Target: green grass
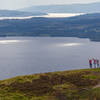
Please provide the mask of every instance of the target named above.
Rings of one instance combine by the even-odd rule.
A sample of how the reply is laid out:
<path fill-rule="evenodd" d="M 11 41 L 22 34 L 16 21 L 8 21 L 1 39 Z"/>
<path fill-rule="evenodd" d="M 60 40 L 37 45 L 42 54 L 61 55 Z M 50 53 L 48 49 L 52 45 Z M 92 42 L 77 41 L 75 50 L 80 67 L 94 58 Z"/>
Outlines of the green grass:
<path fill-rule="evenodd" d="M 100 81 L 100 70 L 99 68 L 97 69 L 84 69 L 78 70 L 53 72 L 45 73 L 30 75 L 18 76 L 13 78 L 0 81 L 0 100 L 95 100 L 100 100 L 99 96 L 100 92 L 100 88 L 94 88 Z M 91 98 L 92 95 L 92 99 Z"/>

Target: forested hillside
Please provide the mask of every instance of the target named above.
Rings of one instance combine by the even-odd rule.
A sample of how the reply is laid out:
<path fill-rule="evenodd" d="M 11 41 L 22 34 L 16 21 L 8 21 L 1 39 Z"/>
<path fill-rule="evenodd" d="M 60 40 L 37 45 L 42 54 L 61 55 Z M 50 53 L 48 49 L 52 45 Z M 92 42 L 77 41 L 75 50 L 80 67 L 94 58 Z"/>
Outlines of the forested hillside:
<path fill-rule="evenodd" d="M 49 36 L 56 37 L 54 36 L 59 37 L 59 36 L 64 37 L 73 37 L 88 38 L 95 41 L 100 41 L 100 14 L 98 13 L 96 14 L 92 14 L 82 15 L 77 17 L 67 18 L 41 18 L 43 17 L 29 19 L 17 20 L 18 19 L 14 20 L 0 20 L 0 36 Z"/>

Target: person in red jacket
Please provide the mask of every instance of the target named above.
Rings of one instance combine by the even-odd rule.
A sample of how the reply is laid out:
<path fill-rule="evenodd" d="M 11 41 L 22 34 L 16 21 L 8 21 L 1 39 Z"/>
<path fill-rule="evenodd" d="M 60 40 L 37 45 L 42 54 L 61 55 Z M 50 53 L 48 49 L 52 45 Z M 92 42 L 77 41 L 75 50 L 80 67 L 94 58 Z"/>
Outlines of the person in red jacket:
<path fill-rule="evenodd" d="M 92 67 L 92 59 L 89 59 L 89 63 L 91 69 Z"/>
<path fill-rule="evenodd" d="M 93 58 L 94 69 L 95 68 L 97 67 L 97 60 Z"/>

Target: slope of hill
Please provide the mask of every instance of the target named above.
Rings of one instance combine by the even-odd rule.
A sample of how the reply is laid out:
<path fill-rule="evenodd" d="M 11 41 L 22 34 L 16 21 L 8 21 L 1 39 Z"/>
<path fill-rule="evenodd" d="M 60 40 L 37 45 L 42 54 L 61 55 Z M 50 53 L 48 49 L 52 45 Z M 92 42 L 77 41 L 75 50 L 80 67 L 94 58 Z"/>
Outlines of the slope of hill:
<path fill-rule="evenodd" d="M 100 2 L 96 2 L 98 3 L 83 4 L 78 4 L 64 5 L 48 5 L 34 6 L 26 8 L 20 9 L 22 11 L 34 12 L 38 12 L 53 13 L 95 13 L 100 12 Z"/>
<path fill-rule="evenodd" d="M 37 12 L 37 13 L 26 12 L 13 10 L 0 10 L 0 17 L 20 17 L 31 16 L 35 16 L 44 15 L 46 13 L 41 13 Z"/>
<path fill-rule="evenodd" d="M 14 20 L 1 20 L 0 23 L 0 36 L 51 36 L 56 37 L 54 36 L 59 37 L 59 36 L 64 37 L 73 37 L 88 38 L 94 41 L 100 41 L 100 14 L 98 13 L 96 14 L 92 14 L 82 15 L 77 17 L 67 18 L 41 18 L 43 17 L 29 19 L 17 20 L 18 19 Z"/>
<path fill-rule="evenodd" d="M 100 100 L 100 70 L 99 68 L 97 69 L 92 69 L 76 70 L 72 71 L 56 72 L 49 73 L 39 74 L 32 75 L 20 76 L 13 78 L 1 81 L 0 82 L 0 100 Z"/>

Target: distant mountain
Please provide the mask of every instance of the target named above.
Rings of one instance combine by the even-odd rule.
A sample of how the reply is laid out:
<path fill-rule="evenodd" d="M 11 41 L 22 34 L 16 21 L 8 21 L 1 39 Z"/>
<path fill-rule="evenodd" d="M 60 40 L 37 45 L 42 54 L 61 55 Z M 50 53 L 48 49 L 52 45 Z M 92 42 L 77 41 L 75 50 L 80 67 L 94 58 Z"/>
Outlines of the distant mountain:
<path fill-rule="evenodd" d="M 22 17 L 31 16 L 35 16 L 44 15 L 46 13 L 44 13 L 36 12 L 38 13 L 34 12 L 35 13 L 29 12 L 20 11 L 12 10 L 0 10 L 0 17 Z"/>
<path fill-rule="evenodd" d="M 96 41 L 100 41 L 100 13 L 95 13 L 97 14 L 91 14 L 83 15 L 75 17 L 67 18 L 41 18 L 43 17 L 29 19 L 25 19 L 21 20 L 23 19 L 17 20 L 19 19 L 13 20 L 0 20 L 0 36 L 43 36 L 60 37 L 74 37 L 85 38 L 89 38 L 91 40 Z"/>
<path fill-rule="evenodd" d="M 78 4 L 64 5 L 49 5 L 35 6 L 30 7 L 26 8 L 20 9 L 21 11 L 34 12 L 38 12 L 53 13 L 96 13 L 100 12 L 100 2 L 96 2 L 98 3 L 83 4 Z"/>

